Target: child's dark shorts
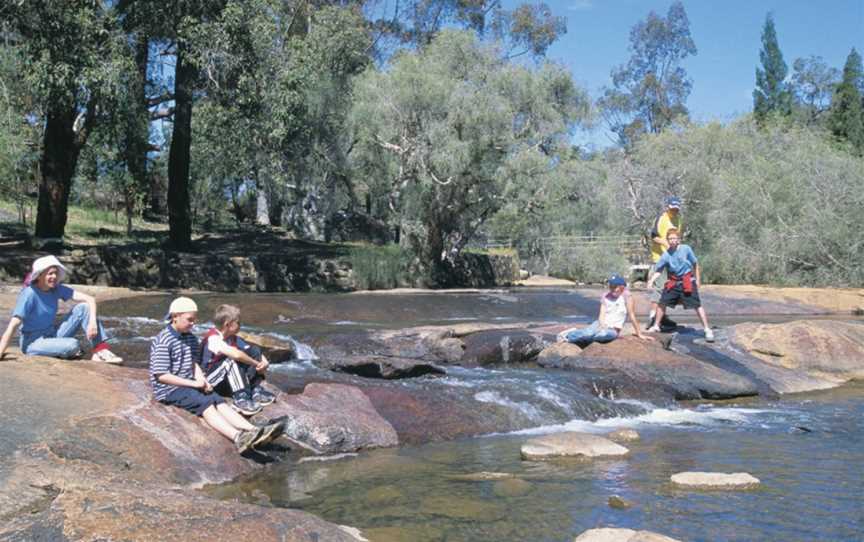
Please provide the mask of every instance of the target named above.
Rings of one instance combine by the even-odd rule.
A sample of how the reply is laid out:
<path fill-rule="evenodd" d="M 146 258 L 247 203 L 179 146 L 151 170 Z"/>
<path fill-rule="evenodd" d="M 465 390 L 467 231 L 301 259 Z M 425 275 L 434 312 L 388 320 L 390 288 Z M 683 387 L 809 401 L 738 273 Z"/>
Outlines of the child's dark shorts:
<path fill-rule="evenodd" d="M 683 285 L 679 280 L 672 289 L 663 289 L 659 303 L 662 307 L 673 307 L 680 303 L 687 309 L 698 309 L 701 305 L 698 289 L 694 283 L 692 292 L 688 295 L 684 293 Z"/>
<path fill-rule="evenodd" d="M 224 403 L 223 398 L 214 393 L 206 394 L 196 389 L 185 387 L 179 387 L 169 393 L 167 397 L 161 401 L 165 404 L 176 406 L 184 409 L 198 416 L 202 416 L 203 413 L 209 406 Z"/>

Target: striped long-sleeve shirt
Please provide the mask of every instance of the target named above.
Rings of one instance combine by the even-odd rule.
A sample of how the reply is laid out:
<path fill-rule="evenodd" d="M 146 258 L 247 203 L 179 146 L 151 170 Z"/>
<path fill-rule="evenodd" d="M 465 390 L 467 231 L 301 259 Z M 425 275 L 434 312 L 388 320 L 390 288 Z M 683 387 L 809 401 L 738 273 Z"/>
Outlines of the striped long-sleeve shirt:
<path fill-rule="evenodd" d="M 169 324 L 152 340 L 149 361 L 149 374 L 155 400 L 164 400 L 177 386 L 163 384 L 158 381 L 158 376 L 169 373 L 183 378 L 194 379 L 194 365 L 199 358 L 199 341 L 192 333 L 180 334 Z"/>

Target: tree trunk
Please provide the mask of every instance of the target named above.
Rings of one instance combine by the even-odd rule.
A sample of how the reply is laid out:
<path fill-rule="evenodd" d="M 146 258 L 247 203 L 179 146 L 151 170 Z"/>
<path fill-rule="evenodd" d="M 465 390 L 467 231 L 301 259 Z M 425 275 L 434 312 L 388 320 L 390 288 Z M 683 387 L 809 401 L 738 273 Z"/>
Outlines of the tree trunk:
<path fill-rule="evenodd" d="M 254 172 L 257 191 L 256 206 L 256 224 L 263 225 L 271 225 L 270 214 L 270 204 L 268 196 L 266 184 L 260 167 L 256 164 L 254 167 Z"/>
<path fill-rule="evenodd" d="M 149 40 L 143 32 L 136 37 L 135 52 L 136 72 L 137 78 L 129 84 L 133 86 L 131 94 L 137 99 L 130 114 L 126 131 L 125 160 L 130 174 L 133 180 L 132 194 L 126 194 L 127 221 L 131 222 L 131 213 L 134 213 L 137 194 L 149 192 L 151 186 L 147 178 L 147 157 L 149 137 L 149 112 L 147 106 L 147 98 L 145 89 L 149 48 Z M 152 198 L 148 197 L 148 201 L 152 203 Z"/>
<path fill-rule="evenodd" d="M 175 80 L 175 110 L 172 137 L 169 154 L 168 172 L 169 176 L 168 197 L 169 231 L 169 242 L 175 249 L 185 250 L 191 249 L 191 215 L 189 191 L 189 184 L 193 87 L 196 76 L 195 67 L 186 60 L 187 46 L 181 42 L 177 48 Z"/>
<path fill-rule="evenodd" d="M 35 234 L 36 238 L 63 238 L 67 218 L 67 210 L 72 181 L 80 151 L 74 128 L 76 113 L 75 107 L 55 105 L 48 112 L 43 141 L 44 145 L 41 163 L 42 174 L 39 187 L 39 194 Z"/>

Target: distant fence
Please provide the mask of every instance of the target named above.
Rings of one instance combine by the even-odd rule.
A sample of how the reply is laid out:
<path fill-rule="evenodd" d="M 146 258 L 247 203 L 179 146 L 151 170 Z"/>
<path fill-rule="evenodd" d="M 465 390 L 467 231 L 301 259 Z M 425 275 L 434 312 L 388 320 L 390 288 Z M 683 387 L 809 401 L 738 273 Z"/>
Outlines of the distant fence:
<path fill-rule="evenodd" d="M 553 236 L 526 240 L 490 237 L 473 244 L 479 248 L 488 249 L 510 248 L 517 251 L 522 262 L 533 272 L 547 272 L 550 257 L 567 258 L 569 254 L 577 255 L 589 249 L 598 249 L 624 257 L 630 264 L 630 270 L 632 275 L 645 275 L 650 266 L 650 257 L 646 239 L 639 235 L 589 235 L 579 236 Z"/>

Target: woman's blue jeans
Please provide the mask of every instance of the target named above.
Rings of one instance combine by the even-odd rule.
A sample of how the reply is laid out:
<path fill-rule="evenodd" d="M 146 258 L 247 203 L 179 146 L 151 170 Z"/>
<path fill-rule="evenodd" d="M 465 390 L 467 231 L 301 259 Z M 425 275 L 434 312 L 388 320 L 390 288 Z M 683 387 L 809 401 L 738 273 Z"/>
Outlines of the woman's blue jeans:
<path fill-rule="evenodd" d="M 81 352 L 80 342 L 75 337 L 80 328 L 86 336 L 86 330 L 89 319 L 89 308 L 86 303 L 79 303 L 65 316 L 60 325 L 56 329 L 53 327 L 46 330 L 22 333 L 20 339 L 20 346 L 23 353 L 29 355 L 37 355 L 61 358 L 73 358 L 78 356 Z M 99 344 L 105 340 L 105 331 L 101 323 L 97 321 L 97 333 L 90 343 L 95 346 Z"/>
<path fill-rule="evenodd" d="M 612 328 L 601 328 L 598 320 L 594 321 L 591 325 L 585 328 L 569 332 L 565 337 L 568 342 L 576 344 L 580 346 L 586 346 L 592 342 L 605 343 L 615 340 L 618 336 L 618 332 Z"/>

